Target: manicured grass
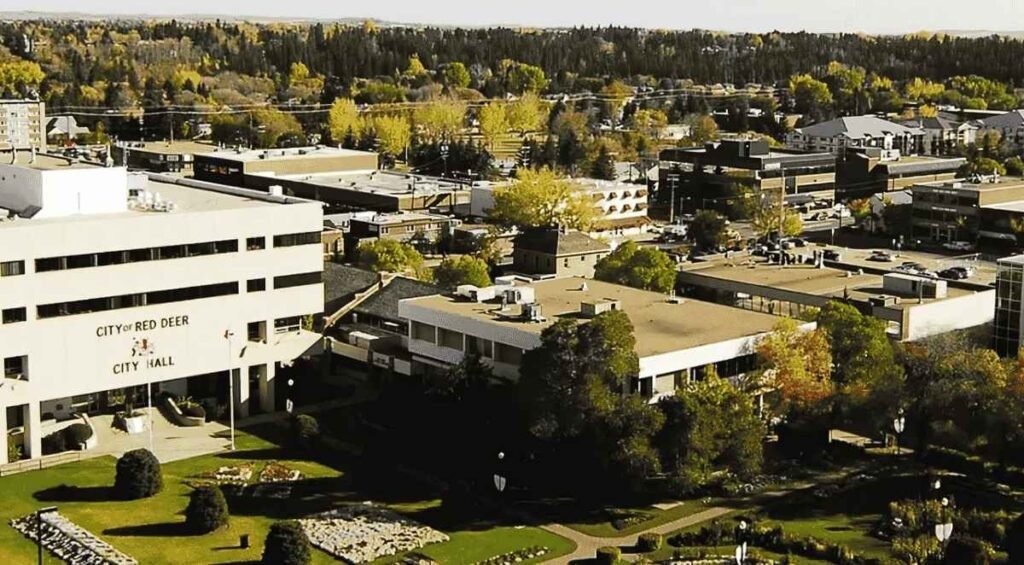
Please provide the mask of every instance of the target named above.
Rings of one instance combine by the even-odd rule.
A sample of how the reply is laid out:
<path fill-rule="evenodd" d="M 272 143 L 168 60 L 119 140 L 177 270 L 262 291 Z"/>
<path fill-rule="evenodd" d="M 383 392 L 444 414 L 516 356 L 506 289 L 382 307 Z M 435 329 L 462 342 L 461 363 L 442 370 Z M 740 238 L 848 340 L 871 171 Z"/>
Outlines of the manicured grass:
<path fill-rule="evenodd" d="M 661 510 L 652 506 L 610 509 L 606 512 L 596 512 L 593 520 L 582 520 L 564 525 L 585 534 L 597 537 L 619 537 L 629 535 L 650 529 L 686 516 L 701 512 L 714 505 L 714 501 L 709 505 L 696 500 L 688 500 L 677 506 L 667 510 Z M 608 516 L 617 512 L 628 513 L 642 513 L 648 515 L 648 519 L 617 530 Z"/>
<path fill-rule="evenodd" d="M 788 534 L 804 537 L 812 537 L 834 543 L 845 545 L 856 553 L 869 557 L 881 558 L 890 556 L 890 543 L 872 536 L 870 532 L 881 516 L 880 514 L 868 514 L 853 516 L 842 514 L 836 514 L 825 517 L 802 519 L 790 519 L 780 523 Z"/>
<path fill-rule="evenodd" d="M 294 458 L 272 442 L 249 433 L 238 432 L 238 452 L 214 454 L 163 465 L 164 490 L 152 498 L 139 501 L 111 501 L 108 489 L 115 475 L 115 459 L 104 457 L 0 479 L 0 563 L 34 563 L 37 547 L 6 524 L 13 518 L 26 515 L 43 506 L 57 505 L 62 514 L 143 563 L 233 563 L 258 561 L 268 528 L 276 520 L 300 517 L 347 502 L 370 500 L 374 497 L 353 490 L 343 465 Z M 186 484 L 200 474 L 225 466 L 251 464 L 257 472 L 271 460 L 301 471 L 305 479 L 296 485 L 294 497 L 286 501 L 257 501 L 233 507 L 230 527 L 204 536 L 190 535 L 183 527 L 183 514 L 191 487 Z M 389 503 L 392 508 L 450 534 L 451 541 L 421 550 L 444 563 L 458 563 L 483 559 L 533 545 L 549 546 L 555 556 L 573 551 L 569 541 L 535 528 L 496 527 L 491 524 L 466 525 L 456 519 L 434 520 L 440 501 L 429 499 Z M 335 563 L 334 559 L 319 550 L 314 551 L 314 564 Z M 253 431 L 276 440 L 281 430 L 270 426 Z M 250 534 L 252 546 L 244 550 L 237 547 L 240 534 Z M 49 490 L 65 484 L 75 487 L 61 492 Z M 46 555 L 46 563 L 59 563 Z"/>

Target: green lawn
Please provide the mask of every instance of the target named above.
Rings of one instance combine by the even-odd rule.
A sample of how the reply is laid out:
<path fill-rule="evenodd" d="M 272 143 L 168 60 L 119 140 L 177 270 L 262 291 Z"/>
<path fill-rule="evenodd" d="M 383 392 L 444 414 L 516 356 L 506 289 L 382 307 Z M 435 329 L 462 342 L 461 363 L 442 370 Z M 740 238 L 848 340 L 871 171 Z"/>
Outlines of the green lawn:
<path fill-rule="evenodd" d="M 596 537 L 618 537 L 634 534 L 686 516 L 700 512 L 714 505 L 714 501 L 710 506 L 697 500 L 686 500 L 676 507 L 666 510 L 661 510 L 652 506 L 647 506 L 627 508 L 612 508 L 602 511 L 593 512 L 591 518 L 577 519 L 565 525 L 579 532 Z M 633 523 L 621 529 L 617 529 L 613 524 L 612 515 L 627 514 L 647 515 L 647 519 L 640 522 Z"/>
<path fill-rule="evenodd" d="M 10 519 L 28 514 L 40 507 L 57 504 L 61 513 L 124 552 L 147 564 L 245 563 L 258 560 L 262 552 L 262 544 L 269 526 L 277 519 L 296 518 L 346 502 L 373 499 L 368 495 L 353 491 L 342 465 L 329 466 L 315 461 L 290 459 L 276 444 L 245 432 L 238 434 L 238 452 L 215 454 L 163 465 L 164 490 L 152 498 L 139 501 L 109 501 L 108 488 L 115 474 L 115 460 L 109 456 L 0 479 L 0 517 L 5 525 L 0 526 L 0 563 L 34 563 L 37 547 L 7 525 Z M 203 536 L 190 535 L 183 528 L 183 512 L 191 488 L 186 483 L 198 475 L 228 465 L 252 464 L 256 472 L 271 459 L 303 472 L 305 479 L 296 486 L 295 495 L 286 502 L 275 501 L 232 508 L 231 527 Z M 488 523 L 467 529 L 446 529 L 443 525 L 460 523 L 446 519 L 439 524 L 432 520 L 439 503 L 432 500 L 403 500 L 389 505 L 396 510 L 448 533 L 452 541 L 424 548 L 423 552 L 444 563 L 463 563 L 534 545 L 545 545 L 556 551 L 552 555 L 570 553 L 574 547 L 569 541 L 535 528 L 494 527 Z M 250 534 L 253 546 L 246 550 L 238 548 L 239 534 Z M 335 563 L 327 554 L 315 550 L 313 563 Z M 45 492 L 62 484 L 74 486 L 70 492 Z M 261 436 L 273 437 L 274 429 L 259 430 Z M 59 562 L 48 557 L 46 563 Z"/>

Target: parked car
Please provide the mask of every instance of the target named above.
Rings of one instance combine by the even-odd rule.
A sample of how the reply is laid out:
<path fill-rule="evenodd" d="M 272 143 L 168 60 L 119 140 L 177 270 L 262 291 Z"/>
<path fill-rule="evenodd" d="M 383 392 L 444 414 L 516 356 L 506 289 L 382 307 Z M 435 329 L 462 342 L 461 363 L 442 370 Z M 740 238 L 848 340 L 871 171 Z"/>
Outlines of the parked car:
<path fill-rule="evenodd" d="M 893 269 L 895 271 L 909 274 L 920 275 L 925 275 L 928 271 L 922 264 L 915 262 L 905 262 Z"/>
<path fill-rule="evenodd" d="M 841 261 L 841 255 L 838 251 L 830 249 L 826 249 L 823 253 L 823 259 L 831 261 Z"/>
<path fill-rule="evenodd" d="M 813 214 L 811 214 L 808 218 L 809 221 L 823 221 L 828 219 L 829 215 L 825 212 L 820 211 Z"/>
<path fill-rule="evenodd" d="M 870 261 L 881 262 L 893 262 L 894 258 L 892 254 L 882 250 L 876 250 L 866 259 Z"/>
<path fill-rule="evenodd" d="M 956 266 L 944 269 L 936 273 L 939 277 L 951 280 L 964 280 L 970 278 L 974 273 L 973 268 L 969 267 Z"/>
<path fill-rule="evenodd" d="M 974 249 L 974 245 L 972 243 L 965 241 L 952 241 L 952 242 L 943 243 L 942 247 L 948 250 L 957 251 L 970 251 Z"/>

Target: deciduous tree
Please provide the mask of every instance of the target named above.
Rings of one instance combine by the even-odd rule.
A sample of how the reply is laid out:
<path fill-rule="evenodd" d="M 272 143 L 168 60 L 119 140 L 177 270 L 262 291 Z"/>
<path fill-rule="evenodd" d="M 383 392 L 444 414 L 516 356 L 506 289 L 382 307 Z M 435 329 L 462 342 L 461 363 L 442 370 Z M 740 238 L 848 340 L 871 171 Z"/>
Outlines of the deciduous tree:
<path fill-rule="evenodd" d="M 377 272 L 418 272 L 423 263 L 423 256 L 411 246 L 391 239 L 379 239 L 360 244 L 357 250 L 358 254 L 358 262 L 362 266 Z"/>
<path fill-rule="evenodd" d="M 518 177 L 508 185 L 496 188 L 494 193 L 495 204 L 491 211 L 491 217 L 499 223 L 509 226 L 530 227 L 546 227 L 559 226 L 588 231 L 596 218 L 597 212 L 590 196 L 580 189 L 578 185 L 569 180 L 561 178 L 549 169 L 544 168 L 537 170 L 523 169 L 518 172 Z"/>
<path fill-rule="evenodd" d="M 634 241 L 626 241 L 617 247 L 612 253 L 598 261 L 595 270 L 595 279 L 611 282 L 645 290 L 667 293 L 674 288 L 676 276 L 675 265 L 666 253 L 654 247 L 639 247 Z"/>
<path fill-rule="evenodd" d="M 480 287 L 485 287 L 491 284 L 488 265 L 484 260 L 468 255 L 464 255 L 456 258 L 446 258 L 434 269 L 433 274 L 435 283 L 444 288 L 453 289 L 459 286 L 468 284 Z"/>

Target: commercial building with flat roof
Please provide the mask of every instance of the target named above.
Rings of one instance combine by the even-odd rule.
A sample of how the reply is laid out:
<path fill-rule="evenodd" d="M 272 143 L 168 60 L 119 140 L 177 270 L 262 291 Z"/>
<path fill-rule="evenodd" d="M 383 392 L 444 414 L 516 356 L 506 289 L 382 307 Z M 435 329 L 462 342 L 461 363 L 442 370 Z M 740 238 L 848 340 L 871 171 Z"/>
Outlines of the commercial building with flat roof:
<path fill-rule="evenodd" d="M 410 173 L 372 170 L 368 171 L 340 171 L 315 173 L 285 174 L 259 173 L 246 176 L 246 187 L 267 191 L 278 185 L 284 193 L 324 202 L 330 212 L 369 210 L 380 212 L 428 212 L 469 214 L 470 196 L 470 183 L 452 179 L 432 177 Z"/>
<path fill-rule="evenodd" d="M 319 344 L 319 335 L 308 330 L 308 316 L 322 312 L 324 301 L 320 239 L 323 212 L 319 203 L 173 177 L 130 173 L 120 167 L 103 168 L 41 155 L 31 162 L 26 154 L 17 165 L 0 165 L 0 326 L 0 356 L 5 370 L 0 383 L 0 453 L 10 441 L 22 445 L 26 458 L 41 456 L 41 438 L 75 415 L 113 412 L 146 405 L 146 387 L 200 400 L 212 414 L 227 406 L 229 370 L 234 383 L 234 403 L 238 416 L 281 408 L 283 387 L 274 388 L 283 366 Z"/>
<path fill-rule="evenodd" d="M 993 331 L 994 345 L 995 349 L 1000 356 L 1008 357 L 1017 356 L 1021 346 L 1021 336 L 1024 331 L 1024 319 L 1021 315 L 1021 305 L 1024 300 L 1024 254 L 999 259 L 997 263 L 996 298 Z"/>
<path fill-rule="evenodd" d="M 877 148 L 850 148 L 840 155 L 837 163 L 836 186 L 837 197 L 841 200 L 863 198 L 879 192 L 891 192 L 906 189 L 916 184 L 947 181 L 955 179 L 960 169 L 966 162 L 965 158 L 955 157 L 904 156 L 897 152 L 887 151 Z"/>
<path fill-rule="evenodd" d="M 525 284 L 510 282 L 485 289 L 462 287 L 458 293 L 403 300 L 399 303 L 399 315 L 410 321 L 408 341 L 414 373 L 445 369 L 460 362 L 466 353 L 475 353 L 492 366 L 498 377 L 517 379 L 523 353 L 540 346 L 542 331 L 562 318 L 584 323 L 600 312 L 615 309 L 627 313 L 634 327 L 640 372 L 632 379 L 631 389 L 653 399 L 669 394 L 690 380 L 702 376 L 705 366 L 714 365 L 722 376 L 738 376 L 754 367 L 756 342 L 772 330 L 778 319 L 770 315 L 689 299 L 682 299 L 604 282 L 577 278 L 563 278 Z M 814 328 L 814 323 L 804 323 L 804 329 Z"/>
<path fill-rule="evenodd" d="M 266 190 L 270 184 L 251 179 L 255 177 L 263 178 L 279 176 L 345 172 L 368 172 L 378 169 L 378 157 L 376 153 L 323 146 L 263 149 L 224 148 L 204 153 L 197 153 L 194 157 L 194 174 L 196 179 L 253 189 Z"/>
<path fill-rule="evenodd" d="M 678 274 L 678 281 L 685 295 L 769 314 L 798 318 L 809 308 L 820 308 L 831 300 L 843 300 L 855 305 L 861 312 L 886 321 L 890 336 L 903 340 L 914 340 L 941 333 L 983 325 L 991 322 L 996 292 L 992 287 L 963 281 L 947 281 L 927 276 L 917 276 L 833 262 L 826 266 L 815 254 L 816 250 L 807 252 L 806 260 L 784 266 L 751 255 L 689 264 Z"/>
<path fill-rule="evenodd" d="M 1016 177 L 1001 177 L 994 176 L 971 180 L 961 179 L 942 182 L 917 184 L 912 187 L 913 194 L 912 227 L 914 237 L 938 242 L 967 241 L 973 242 L 982 238 L 998 242 L 1008 240 L 1015 245 L 1016 237 L 1010 224 L 1010 218 L 1024 213 L 1024 179 Z"/>
<path fill-rule="evenodd" d="M 0 99 L 0 151 L 23 150 L 28 151 L 33 150 L 41 152 L 46 151 L 45 116 L 45 103 L 37 100 Z"/>
<path fill-rule="evenodd" d="M 700 147 L 663 149 L 660 154 L 658 191 L 655 200 L 659 205 L 667 207 L 674 200 L 674 213 L 692 213 L 701 209 L 722 209 L 742 191 L 773 191 L 776 195 L 784 183 L 787 195 L 803 194 L 827 201 L 834 200 L 836 157 L 828 152 L 808 152 L 771 148 L 764 140 L 723 140 Z"/>
<path fill-rule="evenodd" d="M 185 140 L 183 141 L 124 141 L 113 144 L 110 149 L 112 159 L 115 164 L 133 169 L 157 172 L 166 172 L 192 174 L 195 154 L 217 151 L 217 146 L 210 143 Z"/>

